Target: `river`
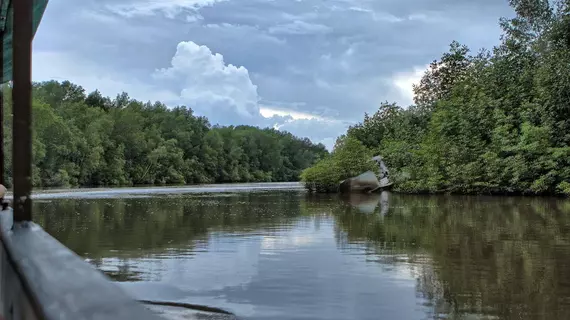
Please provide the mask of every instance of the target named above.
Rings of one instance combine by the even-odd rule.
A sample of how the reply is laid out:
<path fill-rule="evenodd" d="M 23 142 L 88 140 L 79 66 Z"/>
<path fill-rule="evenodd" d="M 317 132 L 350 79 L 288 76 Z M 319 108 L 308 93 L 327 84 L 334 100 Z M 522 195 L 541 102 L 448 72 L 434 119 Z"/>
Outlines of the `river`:
<path fill-rule="evenodd" d="M 306 193 L 296 184 L 246 184 L 184 188 L 129 188 L 125 189 L 57 191 L 35 195 L 35 220 L 57 239 L 105 273 L 137 298 L 176 301 L 210 305 L 230 310 L 242 319 L 501 319 L 570 319 L 570 200 L 547 198 L 468 196 L 416 196 L 387 193 L 369 196 L 310 195 Z"/>

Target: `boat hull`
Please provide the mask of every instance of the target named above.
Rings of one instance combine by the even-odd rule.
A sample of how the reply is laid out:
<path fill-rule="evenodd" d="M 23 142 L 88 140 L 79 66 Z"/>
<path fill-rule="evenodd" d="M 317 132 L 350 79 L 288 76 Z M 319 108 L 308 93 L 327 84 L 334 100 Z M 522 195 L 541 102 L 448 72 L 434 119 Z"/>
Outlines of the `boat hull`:
<path fill-rule="evenodd" d="M 380 191 L 391 187 L 392 183 L 386 178 L 379 180 L 375 173 L 371 171 L 367 171 L 355 177 L 347 179 L 341 182 L 339 188 L 340 192 L 343 193 L 358 192 L 367 193 Z"/>

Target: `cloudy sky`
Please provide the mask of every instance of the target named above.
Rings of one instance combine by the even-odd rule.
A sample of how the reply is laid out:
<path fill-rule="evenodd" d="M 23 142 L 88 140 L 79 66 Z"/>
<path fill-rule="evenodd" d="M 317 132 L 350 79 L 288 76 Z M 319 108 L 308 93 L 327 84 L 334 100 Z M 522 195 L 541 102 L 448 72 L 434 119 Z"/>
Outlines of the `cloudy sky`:
<path fill-rule="evenodd" d="M 494 46 L 499 40 L 498 18 L 513 15 L 505 0 L 196 0 L 51 0 L 34 42 L 34 80 L 68 80 L 81 85 L 89 91 L 96 89 L 112 97 L 122 91 L 139 100 L 159 100 L 171 106 L 183 104 L 193 108 L 197 114 L 207 116 L 212 123 L 275 126 L 331 147 L 336 137 L 344 132 L 347 126 L 362 119 L 364 112 L 374 112 L 382 101 L 395 101 L 405 106 L 411 103 L 411 84 L 418 80 L 427 64 L 440 56 L 452 40 L 458 40 L 474 49 Z"/>

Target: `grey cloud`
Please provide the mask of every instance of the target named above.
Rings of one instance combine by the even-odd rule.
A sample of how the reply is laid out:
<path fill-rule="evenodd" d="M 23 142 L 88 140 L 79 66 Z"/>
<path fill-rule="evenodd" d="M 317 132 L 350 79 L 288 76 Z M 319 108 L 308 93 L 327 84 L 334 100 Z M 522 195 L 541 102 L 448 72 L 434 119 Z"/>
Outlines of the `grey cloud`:
<path fill-rule="evenodd" d="M 308 24 L 326 27 L 327 32 L 305 32 L 301 38 L 297 32 L 273 34 L 286 42 L 281 47 L 262 40 L 261 50 L 244 50 L 245 46 L 232 47 L 231 41 L 226 37 L 210 30 L 198 37 L 200 43 L 219 49 L 229 62 L 236 61 L 248 67 L 259 87 L 261 98 L 292 102 L 306 102 L 306 107 L 300 111 L 314 112 L 315 107 L 325 105 L 340 117 L 359 119 L 364 111 L 372 111 L 380 101 L 400 99 L 389 80 L 396 72 L 412 71 L 414 67 L 425 65 L 440 55 L 451 41 L 457 39 L 475 48 L 497 44 L 498 36 L 497 19 L 510 12 L 506 4 L 499 1 L 470 2 L 466 1 L 438 1 L 426 3 L 421 1 L 331 1 L 276 2 L 248 0 L 227 2 L 203 10 L 204 21 L 227 22 L 226 32 L 234 24 L 255 26 L 255 31 L 251 35 L 255 39 L 302 19 Z M 226 39 L 221 45 L 219 38 Z M 351 56 L 345 53 L 352 49 Z M 328 62 L 322 56 L 329 56 Z"/>
<path fill-rule="evenodd" d="M 268 30 L 270 34 L 293 35 L 312 35 L 322 33 L 327 33 L 333 31 L 330 27 L 320 24 L 309 23 L 301 20 L 295 20 L 292 22 L 271 27 Z"/>
<path fill-rule="evenodd" d="M 148 1 L 139 1 L 130 1 L 120 2 L 122 1 L 107 4 L 106 8 L 111 11 L 124 17 L 128 18 L 144 16 L 153 16 L 158 13 L 162 13 L 168 18 L 172 19 L 182 14 L 195 12 L 201 8 L 211 6 L 219 2 L 226 1 L 224 0 L 166 0 L 156 1 L 152 0 Z"/>
<path fill-rule="evenodd" d="M 65 51 L 100 65 L 102 70 L 111 69 L 118 74 L 127 75 L 139 81 L 157 81 L 149 76 L 156 70 L 169 67 L 178 43 L 187 41 L 206 46 L 213 52 L 222 54 L 226 64 L 245 67 L 261 101 L 271 101 L 292 110 L 353 122 L 361 119 L 364 112 L 373 112 L 381 101 L 402 99 L 403 95 L 392 81 L 396 74 L 411 71 L 439 57 L 453 39 L 475 48 L 497 44 L 499 36 L 498 17 L 512 14 L 505 1 L 489 0 L 470 1 L 466 0 L 314 0 L 292 1 L 250 0 L 169 0 L 160 2 L 147 0 L 86 0 L 82 1 L 62 0 L 50 3 L 43 23 L 36 37 L 34 48 L 37 52 Z M 216 107 L 224 112 L 207 109 L 199 110 L 214 122 L 242 121 L 252 124 L 274 125 L 277 121 L 284 127 L 303 132 L 302 125 L 310 126 L 309 134 L 319 140 L 338 135 L 345 124 L 315 127 L 311 122 L 285 121 L 288 119 L 241 118 L 233 114 L 225 99 L 214 100 Z M 179 83 L 171 83 L 171 91 L 178 95 L 183 91 Z M 184 83 L 191 88 L 194 83 Z"/>

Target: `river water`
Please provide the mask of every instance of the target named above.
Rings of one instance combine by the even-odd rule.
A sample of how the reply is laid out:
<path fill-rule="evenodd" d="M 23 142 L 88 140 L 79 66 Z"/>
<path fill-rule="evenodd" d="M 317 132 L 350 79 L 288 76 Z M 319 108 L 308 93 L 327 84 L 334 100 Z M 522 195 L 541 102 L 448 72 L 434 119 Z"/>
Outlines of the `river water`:
<path fill-rule="evenodd" d="M 104 272 L 139 299 L 185 302 L 219 307 L 233 312 L 244 319 L 570 319 L 570 200 L 543 198 L 464 196 L 416 196 L 385 193 L 369 196 L 309 195 L 296 184 L 254 184 L 188 188 L 140 188 L 101 190 L 60 191 L 35 195 L 35 218 L 49 233 Z"/>

